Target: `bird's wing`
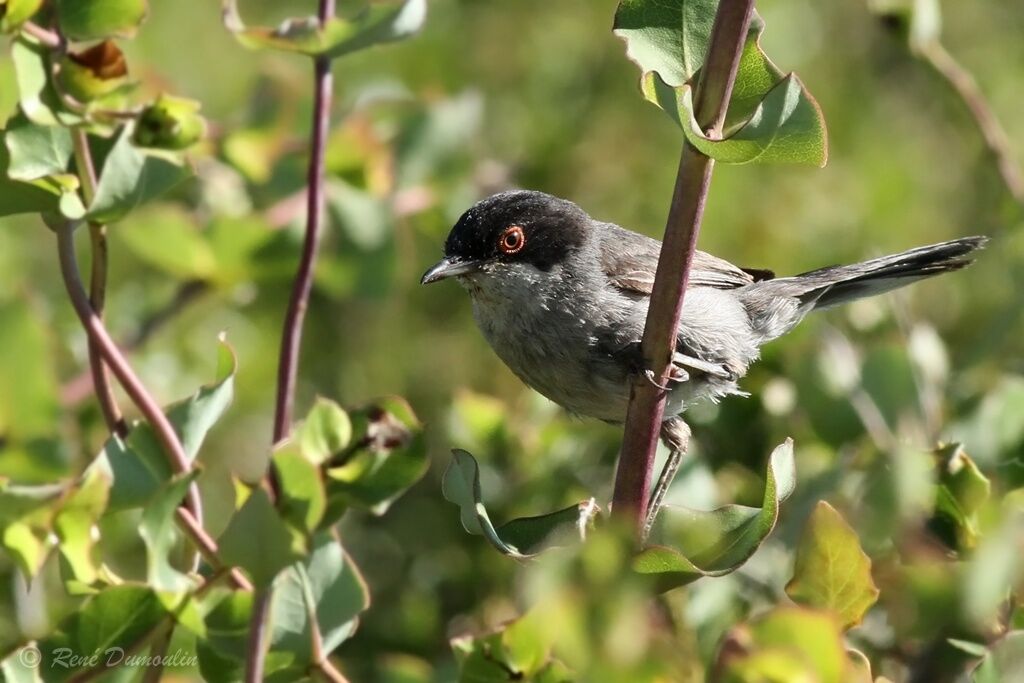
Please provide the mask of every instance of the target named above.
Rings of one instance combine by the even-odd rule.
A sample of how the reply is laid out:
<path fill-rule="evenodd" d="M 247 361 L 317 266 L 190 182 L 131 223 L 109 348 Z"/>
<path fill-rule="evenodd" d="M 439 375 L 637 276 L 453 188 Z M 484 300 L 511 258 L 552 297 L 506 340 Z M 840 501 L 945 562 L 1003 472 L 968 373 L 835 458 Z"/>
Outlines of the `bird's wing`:
<path fill-rule="evenodd" d="M 613 285 L 629 293 L 650 295 L 659 258 L 661 243 L 654 239 L 622 228 L 613 224 L 606 224 L 609 229 L 604 231 L 600 251 L 601 266 Z M 746 271 L 724 260 L 696 250 L 689 278 L 689 286 L 694 287 L 709 287 L 719 289 L 732 289 L 747 285 L 762 279 L 769 279 L 772 275 L 767 271 Z"/>

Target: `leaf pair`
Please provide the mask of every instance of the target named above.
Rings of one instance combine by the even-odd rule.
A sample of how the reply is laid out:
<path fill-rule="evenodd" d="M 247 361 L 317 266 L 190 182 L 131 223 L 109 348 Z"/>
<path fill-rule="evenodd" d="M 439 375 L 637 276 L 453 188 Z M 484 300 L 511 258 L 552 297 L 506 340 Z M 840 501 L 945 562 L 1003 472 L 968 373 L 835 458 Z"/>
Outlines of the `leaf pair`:
<path fill-rule="evenodd" d="M 247 27 L 242 20 L 237 7 L 237 0 L 224 0 L 222 13 L 225 26 L 243 46 L 252 49 L 272 49 L 303 54 L 310 56 L 334 58 L 378 44 L 400 40 L 418 31 L 426 18 L 426 0 L 402 0 L 395 2 L 370 4 L 352 19 L 333 17 L 321 24 L 316 17 L 287 19 L 276 28 Z"/>
<path fill-rule="evenodd" d="M 794 74 L 786 75 L 768 59 L 759 42 L 765 23 L 755 14 L 745 43 L 722 137 L 710 137 L 695 118 L 694 91 L 710 40 L 711 27 L 719 0 L 622 0 L 616 12 L 614 30 L 627 43 L 627 55 L 642 69 L 641 89 L 645 98 L 662 108 L 682 129 L 688 141 L 707 156 L 726 163 L 779 162 L 824 165 L 827 159 L 827 136 L 823 117 L 814 99 Z"/>
<path fill-rule="evenodd" d="M 462 525 L 471 534 L 484 536 L 491 545 L 504 554 L 519 559 L 530 557 L 568 538 L 583 539 L 598 510 L 592 499 L 545 515 L 516 519 L 496 528 L 491 521 L 482 500 L 478 464 L 471 454 L 461 449 L 453 449 L 453 458 L 445 472 L 442 484 L 442 491 L 445 498 L 459 506 Z"/>
<path fill-rule="evenodd" d="M 701 511 L 672 506 L 663 507 L 652 536 L 659 544 L 644 549 L 634 558 L 633 568 L 637 573 L 651 577 L 660 591 L 684 585 L 704 576 L 718 576 L 732 572 L 748 560 L 776 525 L 780 503 L 790 495 L 795 485 L 795 471 L 791 439 L 774 450 L 769 460 L 763 506 L 759 508 L 731 505 L 710 511 Z M 568 539 L 584 539 L 587 528 L 592 524 L 597 508 L 592 500 L 544 515 L 513 520 L 499 527 L 494 526 L 483 503 L 478 464 L 469 453 L 456 449 L 442 481 L 445 498 L 458 505 L 463 526 L 470 533 L 484 536 L 490 544 L 504 554 L 517 558 L 527 558 Z"/>

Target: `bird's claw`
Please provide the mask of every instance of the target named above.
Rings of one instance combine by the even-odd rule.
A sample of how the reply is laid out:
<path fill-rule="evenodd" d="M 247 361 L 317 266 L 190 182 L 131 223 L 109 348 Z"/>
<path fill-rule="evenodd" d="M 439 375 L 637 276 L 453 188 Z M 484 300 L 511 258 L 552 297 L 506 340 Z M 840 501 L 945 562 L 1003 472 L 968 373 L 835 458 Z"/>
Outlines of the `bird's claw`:
<path fill-rule="evenodd" d="M 662 391 L 668 391 L 671 389 L 669 387 L 658 382 L 654 372 L 650 369 L 646 369 L 643 374 L 650 384 Z"/>

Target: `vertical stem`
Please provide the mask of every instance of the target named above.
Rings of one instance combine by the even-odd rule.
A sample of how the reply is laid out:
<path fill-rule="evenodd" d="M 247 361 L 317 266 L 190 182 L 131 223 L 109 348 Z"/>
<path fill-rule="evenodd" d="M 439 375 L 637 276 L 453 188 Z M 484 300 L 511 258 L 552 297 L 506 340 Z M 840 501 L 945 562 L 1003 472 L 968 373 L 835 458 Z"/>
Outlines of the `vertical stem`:
<path fill-rule="evenodd" d="M 307 174 L 307 219 L 303 249 L 283 328 L 279 361 L 277 393 L 273 435 L 275 441 L 285 438 L 290 429 L 303 324 L 313 280 L 313 270 L 320 239 L 320 226 L 324 209 L 324 158 L 332 91 L 331 63 L 329 58 L 320 57 L 315 60 L 314 71 L 315 85 L 310 159 Z M 334 0 L 321 0 L 319 16 L 322 23 L 334 14 Z"/>
<path fill-rule="evenodd" d="M 108 370 L 96 345 L 90 337 L 88 345 L 89 362 L 94 390 L 102 413 L 108 428 L 111 432 L 123 437 L 127 434 L 127 428 L 115 397 Z M 93 312 L 102 320 L 105 303 L 108 263 L 108 254 L 105 225 L 89 222 L 92 258 L 91 263 L 89 298 Z M 96 192 L 97 178 L 85 131 L 80 128 L 71 128 L 75 164 L 79 175 L 84 203 L 88 207 L 92 202 Z"/>
<path fill-rule="evenodd" d="M 690 268 L 695 250 L 714 161 L 684 141 L 642 342 L 644 360 L 658 384 L 665 386 L 668 381 Z M 644 378 L 634 378 L 613 494 L 613 509 L 617 515 L 628 518 L 639 534 L 646 517 L 655 455 L 667 393 Z M 720 134 L 753 10 L 754 0 L 721 0 L 717 11 L 705 61 L 696 94 L 696 119 L 711 136 Z"/>
<path fill-rule="evenodd" d="M 324 206 L 325 145 L 328 132 L 333 82 L 330 58 L 321 56 L 314 59 L 314 101 L 309 164 L 307 174 L 307 221 L 302 253 L 283 326 L 278 371 L 273 436 L 275 443 L 288 435 L 291 427 L 295 389 L 304 320 L 313 280 L 313 270 L 318 250 Z M 272 594 L 272 585 L 258 590 L 251 615 L 245 677 L 246 683 L 258 683 L 262 680 L 266 653 L 266 638 Z M 335 13 L 335 0 L 319 0 L 318 19 L 323 26 Z M 267 479 L 271 493 L 276 499 L 278 487 L 272 464 Z"/>

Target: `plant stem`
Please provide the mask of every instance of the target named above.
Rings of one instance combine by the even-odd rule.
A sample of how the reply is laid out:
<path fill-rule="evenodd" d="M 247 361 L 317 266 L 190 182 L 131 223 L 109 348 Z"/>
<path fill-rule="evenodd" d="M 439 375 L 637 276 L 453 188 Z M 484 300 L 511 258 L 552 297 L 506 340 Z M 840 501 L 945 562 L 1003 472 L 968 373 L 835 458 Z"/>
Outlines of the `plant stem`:
<path fill-rule="evenodd" d="M 641 376 L 634 377 L 613 495 L 613 509 L 616 514 L 629 520 L 639 535 L 646 517 L 652 474 L 667 393 L 653 383 L 667 386 L 690 269 L 696 246 L 714 162 L 688 142 L 684 142 L 642 342 L 642 351 L 646 365 L 654 374 L 654 383 Z M 717 11 L 705 61 L 696 93 L 696 119 L 709 136 L 720 135 L 754 5 L 754 0 L 721 0 Z"/>
<path fill-rule="evenodd" d="M 314 265 L 319 246 L 321 225 L 324 208 L 324 159 L 333 83 L 330 58 L 317 57 L 314 66 L 315 81 L 312 135 L 309 165 L 307 172 L 307 208 L 306 229 L 302 253 L 283 327 L 278 370 L 277 396 L 274 420 L 273 438 L 275 442 L 285 437 L 289 433 L 292 417 L 296 380 L 304 319 L 312 286 Z M 318 15 L 322 24 L 334 15 L 334 0 L 320 0 Z"/>
<path fill-rule="evenodd" d="M 128 395 L 152 427 L 168 458 L 173 470 L 177 473 L 184 473 L 190 470 L 191 464 L 174 429 L 160 407 L 149 394 L 111 338 L 102 321 L 93 310 L 83 285 L 75 257 L 74 240 L 74 223 L 66 222 L 57 229 L 58 248 L 62 275 L 73 306 L 91 342 L 95 344 L 103 361 L 109 366 Z M 201 508 L 197 487 L 193 484 L 186 497 L 184 510 L 179 510 L 178 517 L 184 524 L 185 528 L 200 550 L 209 557 L 216 554 L 216 546 L 202 528 Z"/>
<path fill-rule="evenodd" d="M 1014 158 L 1007 134 L 990 106 L 972 74 L 966 69 L 936 40 L 920 47 L 918 51 L 921 56 L 952 88 L 966 105 L 983 137 L 985 144 L 995 160 L 998 170 L 1007 189 L 1018 204 L 1024 204 L 1024 172 Z"/>
<path fill-rule="evenodd" d="M 319 246 L 324 204 L 325 148 L 328 132 L 333 83 L 330 58 L 321 56 L 314 59 L 314 99 L 309 163 L 307 173 L 307 206 L 306 229 L 302 252 L 283 326 L 278 371 L 273 433 L 275 443 L 286 437 L 291 429 L 295 389 L 304 320 L 313 281 L 313 271 Z M 258 593 L 251 616 L 245 675 L 245 683 L 259 683 L 263 677 L 266 652 L 265 633 L 268 627 L 269 608 L 272 601 L 272 586 L 267 586 Z M 335 13 L 335 0 L 319 0 L 318 18 L 322 27 Z M 271 464 L 267 478 L 268 489 L 275 500 L 279 497 L 276 475 Z"/>
<path fill-rule="evenodd" d="M 143 345 L 168 322 L 209 291 L 211 286 L 203 280 L 188 280 L 182 282 L 168 302 L 146 315 L 133 330 L 118 343 L 119 348 L 126 354 L 130 353 Z M 61 388 L 61 400 L 64 406 L 73 406 L 84 400 L 90 395 L 92 387 L 91 373 L 85 372 L 66 382 Z"/>
<path fill-rule="evenodd" d="M 90 336 L 88 344 L 89 363 L 94 391 L 108 429 L 119 436 L 124 437 L 128 431 L 111 385 L 108 369 L 104 363 L 96 344 Z M 105 225 L 90 221 L 91 264 L 89 298 L 91 307 L 97 317 L 102 320 L 105 303 L 108 263 L 108 254 Z M 81 128 L 71 128 L 71 134 L 75 163 L 80 181 L 85 206 L 91 206 L 96 190 L 97 178 L 86 132 Z"/>
<path fill-rule="evenodd" d="M 21 27 L 22 31 L 38 40 L 41 44 L 50 49 L 57 50 L 63 49 L 64 43 L 63 39 L 57 32 L 47 29 L 32 22 L 25 22 Z"/>

